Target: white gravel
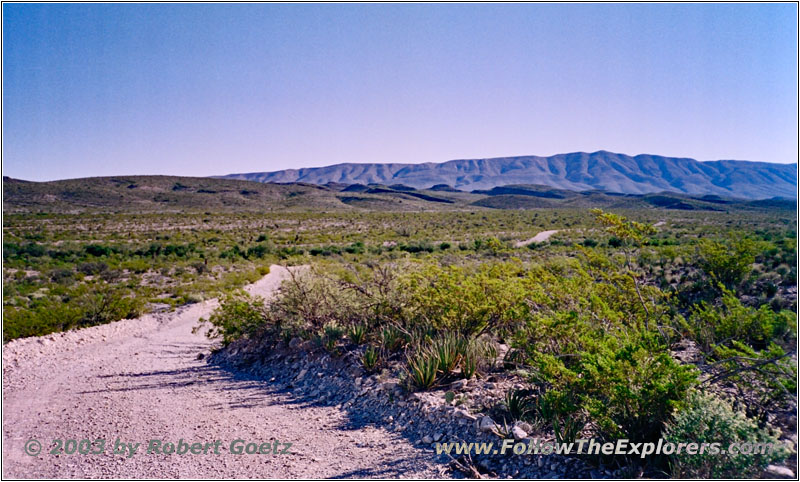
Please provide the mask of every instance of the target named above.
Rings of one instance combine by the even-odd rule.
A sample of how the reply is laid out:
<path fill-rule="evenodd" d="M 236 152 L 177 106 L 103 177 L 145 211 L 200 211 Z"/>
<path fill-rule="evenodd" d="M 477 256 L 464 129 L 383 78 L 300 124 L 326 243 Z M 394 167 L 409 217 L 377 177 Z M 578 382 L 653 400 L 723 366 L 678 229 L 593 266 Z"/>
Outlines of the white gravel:
<path fill-rule="evenodd" d="M 213 342 L 191 330 L 219 304 L 213 299 L 168 313 L 160 313 L 81 330 L 13 341 L 3 347 L 3 478 L 279 478 L 402 477 L 427 478 L 441 477 L 446 469 L 433 461 L 433 453 L 413 447 L 410 442 L 397 434 L 378 428 L 347 429 L 346 415 L 335 407 L 296 404 L 290 393 L 279 392 L 267 382 L 242 373 L 229 371 L 208 364 L 197 355 L 208 355 Z M 192 443 L 221 441 L 221 454 L 144 454 L 150 438 L 176 442 L 180 439 Z M 93 439 L 106 438 L 105 452 L 98 455 L 67 454 L 55 455 L 47 453 L 54 439 Z M 291 455 L 233 455 L 226 449 L 236 438 L 258 443 L 278 441 L 292 443 Z M 270 274 L 248 288 L 249 292 L 267 297 L 289 273 L 285 267 L 272 266 Z M 123 441 L 142 444 L 134 457 L 111 453 L 117 437 Z M 45 447 L 39 456 L 25 455 L 24 446 L 33 437 Z"/>

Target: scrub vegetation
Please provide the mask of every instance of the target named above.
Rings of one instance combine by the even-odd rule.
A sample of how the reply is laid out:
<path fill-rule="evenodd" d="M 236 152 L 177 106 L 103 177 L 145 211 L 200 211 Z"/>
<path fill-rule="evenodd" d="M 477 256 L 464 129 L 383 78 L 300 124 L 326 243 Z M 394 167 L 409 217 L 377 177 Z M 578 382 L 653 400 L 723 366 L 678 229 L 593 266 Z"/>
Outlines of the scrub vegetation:
<path fill-rule="evenodd" d="M 782 430 L 796 431 L 786 417 L 796 408 L 796 212 L 779 205 L 715 211 L 648 208 L 605 210 L 578 207 L 520 210 L 476 208 L 426 212 L 340 211 L 120 213 L 17 213 L 4 216 L 3 275 L 3 341 L 107 322 L 221 296 L 222 305 L 210 318 L 212 333 L 226 344 L 246 338 L 274 347 L 299 338 L 337 357 L 353 353 L 368 374 L 402 365 L 405 387 L 412 392 L 434 389 L 457 380 L 514 375 L 526 385 L 507 394 L 500 410 L 508 420 L 522 420 L 563 442 L 583 437 L 651 442 L 661 437 L 716 442 L 725 423 L 736 429 L 724 436 L 740 441 L 778 440 Z M 686 477 L 721 477 L 753 475 L 786 453 L 771 457 L 709 458 L 666 457 L 649 460 L 648 473 Z M 272 263 L 310 266 L 294 273 L 270 304 L 237 289 L 261 277 Z M 547 241 L 520 244 L 545 229 L 557 231 Z"/>

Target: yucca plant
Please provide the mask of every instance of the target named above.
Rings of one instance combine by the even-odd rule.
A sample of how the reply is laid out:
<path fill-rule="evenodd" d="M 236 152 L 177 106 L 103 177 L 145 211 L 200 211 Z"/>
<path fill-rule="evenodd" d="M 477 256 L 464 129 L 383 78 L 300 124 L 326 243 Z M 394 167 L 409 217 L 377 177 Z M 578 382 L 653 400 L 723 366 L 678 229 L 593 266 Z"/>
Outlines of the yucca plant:
<path fill-rule="evenodd" d="M 325 325 L 323 329 L 324 334 L 322 338 L 323 344 L 326 350 L 331 353 L 335 353 L 337 343 L 344 333 L 344 330 L 335 323 L 332 322 Z"/>
<path fill-rule="evenodd" d="M 375 370 L 379 364 L 381 359 L 380 350 L 376 347 L 370 345 L 366 349 L 364 353 L 361 358 L 362 363 L 364 367 L 367 372 L 371 372 Z"/>
<path fill-rule="evenodd" d="M 367 329 L 366 325 L 362 324 L 351 325 L 348 332 L 348 336 L 352 343 L 356 345 L 360 345 L 364 343 L 366 337 Z"/>
<path fill-rule="evenodd" d="M 432 351 L 438 359 L 438 368 L 442 373 L 446 375 L 452 372 L 458 366 L 467 350 L 469 342 L 466 339 L 453 334 L 450 334 L 437 338 L 432 345 Z"/>
<path fill-rule="evenodd" d="M 388 326 L 382 330 L 380 337 L 383 348 L 389 353 L 393 353 L 401 349 L 408 341 L 406 334 L 398 328 L 394 326 Z"/>
<path fill-rule="evenodd" d="M 410 379 L 416 387 L 424 390 L 432 387 L 436 383 L 439 360 L 436 354 L 426 349 L 418 349 L 416 352 L 407 356 L 407 369 Z"/>
<path fill-rule="evenodd" d="M 478 350 L 474 345 L 467 348 L 467 349 L 462 358 L 460 365 L 462 376 L 466 379 L 470 379 L 476 375 L 479 365 L 480 354 Z"/>
<path fill-rule="evenodd" d="M 507 391 L 505 398 L 505 405 L 512 418 L 516 420 L 522 420 L 532 413 L 535 407 L 531 398 L 526 391 L 515 389 Z"/>
<path fill-rule="evenodd" d="M 329 339 L 333 339 L 338 341 L 342 336 L 344 334 L 344 330 L 340 326 L 334 322 L 330 322 L 325 325 L 323 329 L 325 337 Z"/>

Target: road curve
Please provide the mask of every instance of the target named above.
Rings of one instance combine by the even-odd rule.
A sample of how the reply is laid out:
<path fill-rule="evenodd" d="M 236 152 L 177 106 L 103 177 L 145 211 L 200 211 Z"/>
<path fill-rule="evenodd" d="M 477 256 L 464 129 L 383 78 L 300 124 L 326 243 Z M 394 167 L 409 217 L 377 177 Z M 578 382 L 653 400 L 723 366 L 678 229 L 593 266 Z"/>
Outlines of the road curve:
<path fill-rule="evenodd" d="M 12 341 L 3 349 L 3 478 L 280 478 L 403 477 L 428 478 L 442 477 L 443 468 L 434 462 L 432 454 L 416 448 L 397 434 L 370 425 L 356 430 L 348 427 L 345 415 L 334 407 L 300 405 L 290 395 L 273 389 L 267 382 L 211 365 L 198 355 L 208 354 L 213 342 L 191 330 L 219 304 L 214 299 L 166 313 L 149 314 L 139 318 L 64 333 Z M 146 454 L 150 439 L 179 444 L 181 439 L 188 444 L 210 445 L 204 454 Z M 102 452 L 97 442 L 89 449 L 100 454 L 49 454 L 55 440 L 106 439 Z M 267 276 L 247 288 L 251 293 L 268 297 L 289 274 L 286 268 L 275 265 Z M 238 439 L 274 448 L 277 441 L 282 452 L 290 442 L 289 454 L 232 454 L 230 444 Z M 141 444 L 136 453 L 113 453 L 116 441 Z M 27 455 L 25 449 L 34 450 L 33 438 L 44 448 L 38 456 Z"/>

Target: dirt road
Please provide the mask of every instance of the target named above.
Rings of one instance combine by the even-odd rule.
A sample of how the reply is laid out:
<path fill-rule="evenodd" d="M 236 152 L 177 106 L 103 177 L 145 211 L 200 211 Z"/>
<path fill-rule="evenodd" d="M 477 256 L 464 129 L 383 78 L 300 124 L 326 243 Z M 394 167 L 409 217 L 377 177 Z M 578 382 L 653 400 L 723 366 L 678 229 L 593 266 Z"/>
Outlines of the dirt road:
<path fill-rule="evenodd" d="M 547 230 L 538 233 L 533 237 L 527 240 L 519 241 L 514 244 L 515 247 L 524 247 L 532 243 L 538 243 L 543 242 L 547 240 L 554 234 L 560 230 Z"/>
<path fill-rule="evenodd" d="M 370 426 L 352 430 L 345 422 L 345 415 L 334 407 L 300 405 L 288 394 L 276 391 L 266 382 L 210 365 L 197 355 L 209 353 L 211 342 L 200 334 L 191 333 L 199 318 L 206 316 L 218 305 L 216 299 L 188 306 L 171 313 L 151 314 L 138 318 L 66 333 L 14 341 L 5 346 L 3 356 L 3 477 L 8 478 L 219 478 L 440 477 L 443 472 L 429 452 L 423 452 L 398 435 Z M 49 453 L 54 440 L 106 439 L 102 452 L 97 442 L 89 450 L 100 454 L 63 453 L 58 455 Z M 146 454 L 153 438 L 178 445 L 180 440 L 207 448 L 206 454 Z M 273 266 L 269 275 L 248 288 L 254 294 L 269 296 L 287 275 L 286 267 Z M 232 454 L 231 441 L 244 440 L 233 449 L 254 442 L 260 451 L 264 445 L 282 452 L 290 442 L 289 454 Z M 123 443 L 141 443 L 135 454 L 113 454 L 117 439 Z M 24 450 L 37 447 L 29 439 L 40 441 L 43 451 L 37 456 L 28 456 Z"/>

